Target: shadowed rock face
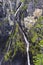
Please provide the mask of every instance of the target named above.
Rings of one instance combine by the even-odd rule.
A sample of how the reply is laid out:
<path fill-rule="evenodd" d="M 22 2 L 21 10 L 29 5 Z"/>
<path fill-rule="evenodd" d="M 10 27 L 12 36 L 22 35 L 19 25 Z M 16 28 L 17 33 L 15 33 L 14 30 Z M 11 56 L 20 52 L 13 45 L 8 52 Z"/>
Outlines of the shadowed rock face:
<path fill-rule="evenodd" d="M 13 61 L 10 60 L 6 62 L 3 62 L 2 65 L 26 65 L 27 63 L 27 59 L 26 54 L 22 54 L 21 52 L 17 52 L 16 56 L 11 60 Z"/>
<path fill-rule="evenodd" d="M 13 61 L 13 65 L 15 64 L 16 65 L 25 65 L 27 60 L 26 54 L 24 54 L 22 55 L 19 51 L 16 56 L 15 56 Z"/>
<path fill-rule="evenodd" d="M 5 46 L 5 44 L 9 36 L 9 31 L 13 30 L 12 29 L 12 27 L 7 23 L 6 25 L 4 22 L 4 24 L 0 26 L 0 48 L 2 48 L 2 50 Z M 2 20 L 0 23 L 3 23 Z"/>
<path fill-rule="evenodd" d="M 4 17 L 3 16 L 3 10 L 1 5 L 0 7 L 0 18 Z"/>
<path fill-rule="evenodd" d="M 43 0 L 36 0 L 37 2 L 35 2 L 35 0 L 33 0 L 29 2 L 27 11 L 28 11 L 29 15 L 32 15 L 33 12 L 35 10 L 35 8 L 40 8 L 40 9 L 43 9 Z M 35 2 L 35 3 L 34 3 Z"/>
<path fill-rule="evenodd" d="M 31 2 L 29 2 L 27 12 L 28 10 L 29 15 L 33 15 L 32 14 L 34 10 L 34 4 L 31 0 Z"/>
<path fill-rule="evenodd" d="M 0 27 L 0 48 L 2 52 L 3 49 L 4 49 L 5 46 L 5 44 L 9 36 L 9 31 L 11 31 L 12 30 L 12 27 L 8 24 L 5 23 Z M 9 61 L 2 63 L 2 65 L 27 65 L 26 63 L 27 63 L 27 58 L 26 55 L 23 54 L 23 55 L 19 51 L 13 59 L 12 61 Z M 33 16 L 31 17 L 29 16 L 29 17 L 27 17 L 27 11 L 28 11 L 29 15 L 32 15 L 34 10 L 35 9 L 34 4 L 33 2 L 31 2 L 28 4 L 28 10 L 25 11 L 24 12 L 23 14 L 24 14 L 24 17 L 27 17 L 27 21 L 25 21 L 23 23 L 24 28 L 26 26 L 27 28 L 26 29 L 28 29 L 29 28 L 29 25 L 31 26 L 30 24 L 35 24 L 33 22 L 36 22 L 36 20 L 34 20 Z M 43 5 L 43 0 L 38 0 L 38 3 L 36 4 L 36 8 L 42 8 L 43 6 L 42 5 Z M 15 6 L 17 6 L 18 9 L 20 7 L 21 3 L 19 3 L 20 0 L 17 0 L 17 4 L 12 3 L 13 9 L 15 8 L 16 9 L 16 7 Z M 0 6 L 0 18 L 4 17 L 5 15 L 3 14 L 3 9 L 2 6 Z M 21 21 L 21 15 L 22 13 L 20 13 L 20 10 L 18 14 L 18 21 L 20 25 L 22 25 L 22 23 L 19 22 L 19 21 Z M 13 20 L 13 16 L 10 17 L 12 21 Z M 7 9 L 7 7 L 9 8 L 9 6 L 7 6 L 7 4 L 6 4 L 6 8 L 5 9 Z M 37 19 L 37 17 L 35 19 Z M 24 24 L 25 22 L 26 24 Z M 31 63 L 33 63 L 32 61 Z M 0 54 L 1 54 L 1 51 Z M 32 57 L 31 57 L 30 60 Z M 19 14 L 20 13 L 20 15 Z M 26 25 L 24 26 L 24 25 Z M 8 0 L 9 1 L 9 0 Z M 2 21 L 1 21 L 2 22 Z M 11 23 L 11 22 L 10 22 Z M 15 25 L 14 25 L 15 26 Z M 13 29 L 14 30 L 14 29 Z M 2 56 L 1 56 L 2 57 Z"/>
<path fill-rule="evenodd" d="M 4 13 L 2 6 L 1 4 L 0 6 L 0 18 L 2 18 L 6 16 L 6 12 Z"/>
<path fill-rule="evenodd" d="M 43 0 L 37 0 L 36 6 L 34 7 L 39 8 L 43 8 Z"/>

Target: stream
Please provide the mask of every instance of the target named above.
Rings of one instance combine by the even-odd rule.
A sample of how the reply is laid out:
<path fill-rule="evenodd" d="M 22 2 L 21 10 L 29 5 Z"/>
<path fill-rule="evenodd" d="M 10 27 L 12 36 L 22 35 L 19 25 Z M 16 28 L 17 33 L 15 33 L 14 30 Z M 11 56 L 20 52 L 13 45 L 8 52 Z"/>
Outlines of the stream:
<path fill-rule="evenodd" d="M 29 59 L 29 45 L 30 43 L 28 41 L 23 31 L 22 31 L 22 29 L 20 28 L 20 25 L 19 28 L 24 38 L 25 42 L 26 45 L 27 45 L 26 50 L 27 51 L 27 61 L 28 61 L 28 65 L 30 65 L 30 59 Z M 9 9 L 7 9 L 7 16 L 8 16 L 8 19 L 11 26 L 12 22 L 10 18 L 10 13 L 9 13 Z M 16 17 L 17 14 L 23 5 L 24 5 L 22 2 L 21 6 L 17 9 L 17 11 L 15 12 L 14 17 Z M 13 10 L 12 10 L 12 5 L 10 0 L 8 0 L 9 4 L 10 4 L 10 10 L 11 10 L 11 12 L 13 12 Z M 2 57 L 2 59 L 0 60 L 0 65 L 2 65 L 2 63 L 5 55 Z M 5 54 L 9 51 L 10 48 L 10 45 L 11 43 L 10 42 L 7 51 Z M 3 0 L 4 4 L 3 4 L 3 9 L 5 7 L 5 3 L 4 0 Z M 18 23 L 18 22 L 17 23 Z M 19 24 L 18 24 L 19 25 Z"/>

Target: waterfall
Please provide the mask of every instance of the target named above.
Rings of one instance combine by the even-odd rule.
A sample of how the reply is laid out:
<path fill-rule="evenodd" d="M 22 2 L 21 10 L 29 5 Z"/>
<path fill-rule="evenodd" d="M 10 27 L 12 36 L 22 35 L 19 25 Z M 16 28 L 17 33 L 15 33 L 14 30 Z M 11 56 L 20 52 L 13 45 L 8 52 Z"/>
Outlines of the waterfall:
<path fill-rule="evenodd" d="M 24 4 L 23 2 L 21 5 L 17 10 L 14 15 L 14 17 L 15 17 L 21 8 Z"/>
<path fill-rule="evenodd" d="M 20 1 L 21 0 L 16 0 L 16 7 L 18 7 L 18 5 Z"/>
<path fill-rule="evenodd" d="M 28 65 L 30 65 L 30 61 L 29 54 L 29 42 L 28 42 L 26 50 L 27 52 L 27 57 Z"/>
<path fill-rule="evenodd" d="M 28 41 L 23 31 L 22 31 L 22 29 L 20 28 L 20 26 L 19 27 L 20 30 L 23 36 L 26 44 L 28 46 L 26 47 L 26 51 L 27 51 L 27 60 L 28 60 L 28 65 L 30 65 L 30 59 L 29 59 L 29 45 L 30 43 Z M 21 6 L 17 9 L 17 11 L 15 12 L 14 17 L 17 15 L 17 13 L 18 13 L 22 6 L 25 5 L 22 3 Z M 7 10 L 7 14 L 8 14 L 8 19 L 11 24 L 11 20 L 10 20 L 10 13 L 9 13 L 9 9 Z M 12 5 L 10 0 L 8 0 L 9 4 L 10 4 L 11 13 L 13 10 L 12 10 Z M 11 42 L 10 42 L 7 51 L 5 54 L 9 51 L 10 48 Z M 2 57 L 1 61 L 0 61 L 0 65 L 2 64 L 4 57 Z M 5 3 L 4 3 L 5 4 Z M 3 6 L 4 7 L 4 6 Z M 19 25 L 19 24 L 18 25 Z M 5 55 L 4 55 L 5 56 Z"/>
<path fill-rule="evenodd" d="M 27 53 L 27 57 L 28 65 L 30 65 L 29 53 L 29 44 L 30 44 L 27 39 L 24 33 L 22 31 L 23 35 L 23 36 L 27 46 L 26 49 Z"/>
<path fill-rule="evenodd" d="M 19 25 L 19 28 L 24 38 L 25 42 L 27 46 L 26 49 L 27 53 L 27 57 L 28 65 L 30 65 L 29 53 L 29 44 L 30 44 L 27 39 L 24 33 L 20 27 Z"/>
<path fill-rule="evenodd" d="M 29 53 L 29 44 L 30 44 L 27 39 L 25 35 L 21 29 L 20 27 L 19 27 L 22 33 L 27 46 L 26 51 L 27 51 L 27 55 L 28 65 L 30 65 Z M 15 17 L 20 9 L 23 5 L 23 2 L 21 5 L 17 10 L 14 15 L 14 17 Z M 12 6 L 10 1 L 11 8 L 12 10 Z"/>
<path fill-rule="evenodd" d="M 27 55 L 28 65 L 30 65 L 29 53 L 29 44 L 30 44 L 27 39 L 25 35 L 21 29 L 20 27 L 19 27 L 22 33 L 27 46 L 26 51 L 27 51 Z M 15 17 L 21 8 L 24 4 L 22 3 L 21 5 L 17 10 L 14 15 L 14 17 Z M 11 6 L 11 12 L 12 10 L 12 6 L 10 1 L 10 6 L 11 4 L 10 8 Z M 9 17 L 10 17 L 10 16 L 9 15 Z"/>

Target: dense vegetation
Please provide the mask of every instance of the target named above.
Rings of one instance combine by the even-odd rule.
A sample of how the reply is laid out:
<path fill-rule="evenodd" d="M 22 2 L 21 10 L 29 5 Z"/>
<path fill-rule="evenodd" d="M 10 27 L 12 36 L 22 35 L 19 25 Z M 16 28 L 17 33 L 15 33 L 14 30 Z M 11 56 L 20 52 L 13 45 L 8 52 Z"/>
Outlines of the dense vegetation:
<path fill-rule="evenodd" d="M 13 58 L 17 53 L 18 51 L 24 54 L 25 52 L 26 54 L 25 48 L 26 50 L 25 46 L 22 35 L 21 34 L 19 30 L 18 24 L 16 24 L 16 28 L 13 34 L 12 33 L 10 37 L 9 37 L 11 41 L 11 45 L 10 50 L 6 53 L 5 57 L 5 61 L 8 61 L 9 59 L 13 59 Z M 6 48 L 9 43 L 9 38 L 6 45 Z"/>
<path fill-rule="evenodd" d="M 42 65 L 43 63 L 43 57 L 42 59 L 43 55 L 43 16 L 41 16 L 37 21 L 35 25 L 33 26 L 29 32 L 29 36 L 30 46 L 30 53 L 32 53 L 33 59 L 32 58 L 34 65 L 40 65 L 41 64 Z"/>
<path fill-rule="evenodd" d="M 10 4 L 9 5 L 7 4 L 8 5 L 8 9 L 10 12 L 6 12 L 6 15 L 5 18 L 3 17 L 3 18 L 0 18 L 0 57 L 2 53 L 2 58 L 1 59 L 4 59 L 2 60 L 3 63 L 2 65 L 4 64 L 4 65 L 6 65 L 6 64 L 4 64 L 5 63 L 10 61 L 12 63 L 12 65 L 14 64 L 14 62 L 16 63 L 15 60 L 16 59 L 16 61 L 18 61 L 19 60 L 20 61 L 21 60 L 21 62 L 23 62 L 22 65 L 27 65 L 28 62 L 27 62 L 28 60 L 27 58 L 29 54 L 29 58 L 31 58 L 29 59 L 30 60 L 30 63 L 31 65 L 43 65 L 43 16 L 41 15 L 40 17 L 36 17 L 37 21 L 34 25 L 31 27 L 31 23 L 30 26 L 31 28 L 28 30 L 28 28 L 26 28 L 24 23 L 27 23 L 27 21 L 24 22 L 24 18 L 30 15 L 32 17 L 33 15 L 32 15 L 34 11 L 33 11 L 33 9 L 35 10 L 36 5 L 38 4 L 38 7 L 40 3 L 38 4 L 39 0 L 34 0 L 32 1 L 32 0 L 20 0 L 20 2 L 18 3 L 18 6 L 16 7 L 16 4 L 14 4 L 15 6 L 13 10 L 13 14 L 12 11 L 10 11 Z M 17 13 L 16 17 L 14 17 L 14 14 L 16 13 L 16 11 L 20 6 L 23 1 L 24 4 L 22 7 Z M 26 43 L 27 41 L 29 42 L 29 50 L 28 53 L 30 53 L 27 55 L 27 46 Z M 10 14 L 10 16 L 9 16 L 11 20 L 10 20 L 10 24 L 8 19 L 8 14 Z M 14 22 L 14 25 L 10 25 L 11 21 Z M 24 33 L 26 38 L 24 39 L 24 37 L 22 33 Z M 21 27 L 21 29 L 23 32 L 20 31 L 19 27 Z M 19 64 L 20 62 L 19 63 L 17 62 L 18 64 L 15 64 L 15 65 L 21 65 L 21 64 Z M 7 11 L 7 8 L 5 4 L 6 11 Z M 20 58 L 17 60 L 18 57 Z M 31 12 L 29 10 L 32 10 Z M 28 21 L 28 23 L 31 21 Z M 9 63 L 8 65 L 10 65 Z M 27 9 L 30 8 L 30 9 Z M 31 4 L 32 3 L 32 5 Z M 27 41 L 26 40 L 27 39 Z M 1 61 L 0 62 L 1 63 Z M 25 63 L 23 64 L 23 63 Z M 13 2 L 14 3 L 14 2 Z M 31 9 L 32 8 L 32 9 Z M 39 8 L 40 9 L 40 8 Z M 1 9 L 0 10 L 1 10 Z M 1 14 L 1 13 L 0 13 Z M 7 14 L 8 13 L 8 14 Z M 32 14 L 31 13 L 32 13 Z M 31 14 L 31 15 L 30 14 Z M 30 20 L 30 19 L 29 19 Z M 34 19 L 35 20 L 35 19 Z M 28 31 L 27 30 L 28 30 Z M 26 42 L 25 42 L 26 41 Z M 14 61 L 14 62 L 13 61 Z M 0 65 L 1 65 L 1 64 Z"/>

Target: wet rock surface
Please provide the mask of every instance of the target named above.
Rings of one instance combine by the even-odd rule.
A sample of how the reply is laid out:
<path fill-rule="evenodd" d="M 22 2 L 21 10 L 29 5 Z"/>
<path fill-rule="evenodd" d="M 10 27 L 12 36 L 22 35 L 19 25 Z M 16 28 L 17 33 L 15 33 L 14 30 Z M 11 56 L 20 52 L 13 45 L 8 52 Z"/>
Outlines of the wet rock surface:
<path fill-rule="evenodd" d="M 43 0 L 38 0 L 38 1 L 34 7 L 34 2 L 32 1 L 27 4 L 27 6 L 28 6 L 26 10 L 21 12 L 19 11 L 21 13 L 18 13 L 17 18 L 16 18 L 18 22 L 23 29 L 23 31 L 27 31 L 28 30 L 29 32 L 30 29 L 35 23 L 37 21 L 38 15 L 36 14 L 37 12 L 36 13 L 34 12 L 38 10 L 37 9 L 41 10 L 42 11 L 38 12 L 42 14 L 39 14 L 39 18 L 43 13 Z M 8 2 L 5 6 L 5 10 L 4 11 L 2 5 L 0 5 L 0 61 L 3 56 L 3 53 L 1 53 L 1 50 L 2 52 L 5 47 L 5 43 L 10 35 L 12 32 L 13 34 L 13 30 L 15 29 L 15 23 L 14 25 L 15 21 L 13 16 L 12 13 L 10 17 L 11 21 L 9 24 L 9 21 L 5 22 L 4 20 L 4 18 L 5 20 L 7 15 L 8 17 L 6 9 L 8 8 L 9 10 L 9 7 Z M 17 55 L 13 58 L 13 60 L 7 62 L 3 62 L 2 65 L 27 65 L 27 59 L 26 55 L 24 55 L 19 52 L 20 53 L 15 54 Z M 12 2 L 13 11 L 14 9 L 16 11 L 21 4 L 20 1 L 19 2 L 18 0 L 16 5 L 16 1 Z M 25 21 L 21 20 L 20 14 L 24 13 L 22 14 L 24 14 L 24 20 Z M 12 19 L 14 22 L 12 24 Z M 18 6 L 18 7 L 15 6 L 19 5 Z M 10 13 L 11 13 L 11 12 L 10 11 Z M 34 14 L 33 15 L 33 13 L 34 13 Z M 11 24 L 11 25 L 10 26 L 10 24 Z M 3 49 L 2 50 L 2 48 L 3 48 Z"/>

